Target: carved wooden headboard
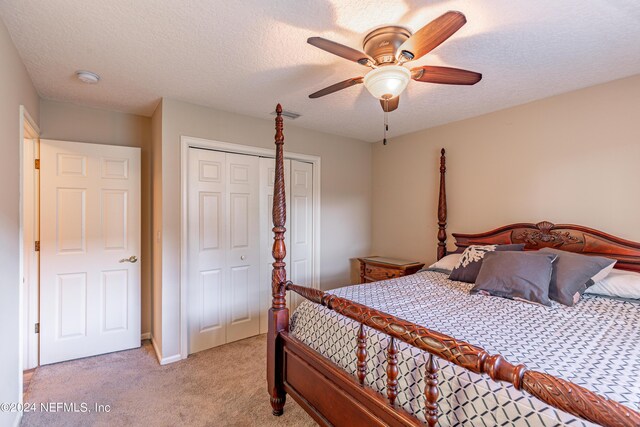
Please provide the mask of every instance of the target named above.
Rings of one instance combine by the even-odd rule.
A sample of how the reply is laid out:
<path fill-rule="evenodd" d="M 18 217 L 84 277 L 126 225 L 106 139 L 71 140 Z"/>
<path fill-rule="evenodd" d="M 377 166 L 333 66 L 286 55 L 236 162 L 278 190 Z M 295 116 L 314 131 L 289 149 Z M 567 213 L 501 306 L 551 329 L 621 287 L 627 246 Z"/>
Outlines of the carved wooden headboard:
<path fill-rule="evenodd" d="M 618 260 L 614 268 L 640 272 L 640 243 L 625 240 L 594 229 L 578 225 L 564 224 L 556 225 L 550 222 L 544 221 L 536 224 L 522 223 L 507 225 L 488 232 L 477 234 L 465 234 L 453 233 L 457 253 L 462 252 L 468 245 L 479 245 L 525 243 L 525 250 L 536 250 L 547 247 L 589 255 L 599 255 Z"/>
<path fill-rule="evenodd" d="M 537 250 L 542 248 L 549 247 L 582 254 L 604 256 L 617 260 L 615 268 L 631 271 L 640 272 L 640 243 L 626 240 L 594 229 L 579 225 L 565 224 L 556 225 L 547 221 L 536 223 L 520 223 L 507 225 L 487 232 L 476 234 L 467 234 L 453 233 L 456 247 L 455 253 L 460 253 L 470 245 L 480 245 L 525 243 L 525 250 Z M 446 254 L 446 239 L 447 211 L 445 178 L 446 168 L 445 150 L 442 148 L 440 160 L 440 188 L 438 206 L 438 260 Z"/>

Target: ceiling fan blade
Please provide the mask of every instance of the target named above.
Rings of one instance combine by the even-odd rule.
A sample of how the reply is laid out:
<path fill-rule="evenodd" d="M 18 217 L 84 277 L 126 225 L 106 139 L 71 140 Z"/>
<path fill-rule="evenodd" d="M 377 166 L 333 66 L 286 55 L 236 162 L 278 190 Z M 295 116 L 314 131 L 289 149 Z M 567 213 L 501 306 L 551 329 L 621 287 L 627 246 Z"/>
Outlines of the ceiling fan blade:
<path fill-rule="evenodd" d="M 399 59 L 404 58 L 404 62 L 418 59 L 434 49 L 450 37 L 466 23 L 466 19 L 465 15 L 457 11 L 449 11 L 429 23 L 416 32 L 398 48 L 396 57 Z"/>
<path fill-rule="evenodd" d="M 444 84 L 461 85 L 473 85 L 479 82 L 482 78 L 482 74 L 475 72 L 461 69 L 437 66 L 423 66 L 411 69 L 412 78 L 417 81 L 423 82 Z"/>
<path fill-rule="evenodd" d="M 389 112 L 393 111 L 398 108 L 399 104 L 399 96 L 397 96 L 387 100 L 383 99 L 380 99 L 380 103 L 384 112 Z"/>
<path fill-rule="evenodd" d="M 332 85 L 311 94 L 308 98 L 318 98 L 338 91 L 361 83 L 363 82 L 363 77 L 355 77 L 357 78 L 352 78 Z"/>
<path fill-rule="evenodd" d="M 310 37 L 306 41 L 312 45 L 335 55 L 342 57 L 351 61 L 359 63 L 366 66 L 374 63 L 373 59 L 368 55 L 363 52 L 357 50 L 330 40 L 325 39 L 321 37 Z"/>

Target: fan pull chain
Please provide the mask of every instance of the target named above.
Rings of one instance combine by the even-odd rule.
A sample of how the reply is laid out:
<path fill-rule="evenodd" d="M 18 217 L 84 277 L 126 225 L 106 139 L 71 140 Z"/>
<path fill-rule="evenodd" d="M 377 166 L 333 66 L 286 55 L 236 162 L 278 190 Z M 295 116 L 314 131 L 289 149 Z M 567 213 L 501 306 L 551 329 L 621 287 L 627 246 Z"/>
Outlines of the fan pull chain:
<path fill-rule="evenodd" d="M 387 145 L 387 141 L 388 123 L 388 102 L 389 102 L 388 98 L 384 100 L 385 105 L 384 112 L 384 130 L 383 145 Z"/>

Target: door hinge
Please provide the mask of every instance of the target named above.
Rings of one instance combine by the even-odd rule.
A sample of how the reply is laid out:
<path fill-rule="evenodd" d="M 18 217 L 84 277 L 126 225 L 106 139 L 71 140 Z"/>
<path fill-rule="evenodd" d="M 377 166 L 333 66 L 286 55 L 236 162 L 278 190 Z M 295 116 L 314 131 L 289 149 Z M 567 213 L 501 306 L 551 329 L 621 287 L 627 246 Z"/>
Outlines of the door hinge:
<path fill-rule="evenodd" d="M 35 325 L 35 332 L 37 335 L 40 331 L 40 325 L 41 324 L 37 323 Z"/>
<path fill-rule="evenodd" d="M 40 241 L 35 241 L 35 251 L 40 251 Z"/>
<path fill-rule="evenodd" d="M 36 170 L 39 170 L 40 168 L 40 159 L 35 159 L 34 166 Z"/>

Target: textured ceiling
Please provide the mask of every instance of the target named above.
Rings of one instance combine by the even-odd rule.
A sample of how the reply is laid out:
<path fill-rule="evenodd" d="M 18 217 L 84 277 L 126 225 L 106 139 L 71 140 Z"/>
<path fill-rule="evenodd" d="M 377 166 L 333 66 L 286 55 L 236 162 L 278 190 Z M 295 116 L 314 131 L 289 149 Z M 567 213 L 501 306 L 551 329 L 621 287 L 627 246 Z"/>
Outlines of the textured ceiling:
<path fill-rule="evenodd" d="M 411 65 L 446 65 L 483 72 L 483 80 L 475 86 L 465 87 L 411 82 L 396 111 L 390 114 L 390 137 L 478 115 L 568 91 L 640 73 L 640 0 L 486 0 L 482 1 L 354 0 L 251 0 L 236 1 L 108 0 L 62 1 L 38 0 L 0 0 L 0 11 L 41 97 L 150 116 L 161 97 L 167 97 L 266 119 L 278 101 L 287 109 L 303 115 L 294 122 L 299 126 L 372 141 L 382 138 L 382 109 L 362 85 L 312 101 L 306 95 L 338 81 L 364 74 L 368 69 L 305 44 L 309 36 L 322 36 L 359 49 L 366 31 L 385 24 L 400 24 L 414 31 L 448 10 L 461 10 L 469 22 L 447 42 Z M 73 76 L 77 69 L 93 70 L 103 78 L 99 85 L 92 86 L 79 83 Z"/>

